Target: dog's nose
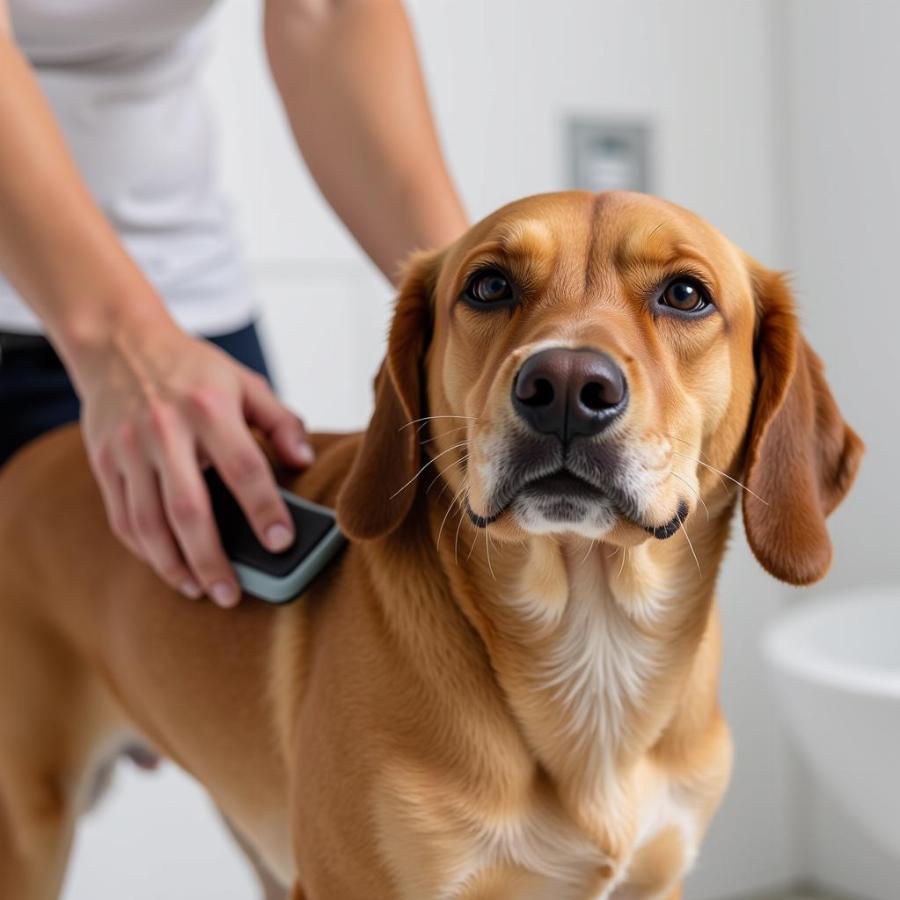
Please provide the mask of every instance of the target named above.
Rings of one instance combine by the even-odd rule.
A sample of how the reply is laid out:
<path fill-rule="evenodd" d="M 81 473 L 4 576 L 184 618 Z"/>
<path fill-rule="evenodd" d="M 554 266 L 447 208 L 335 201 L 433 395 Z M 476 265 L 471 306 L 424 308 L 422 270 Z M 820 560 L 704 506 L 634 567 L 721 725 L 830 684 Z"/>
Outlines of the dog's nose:
<path fill-rule="evenodd" d="M 607 355 L 598 351 L 582 349 L 550 348 L 532 355 L 522 365 L 513 383 L 512 403 L 519 415 L 536 431 L 557 436 L 565 443 L 577 435 L 589 436 L 598 434 L 614 421 L 626 408 L 628 399 L 627 383 L 621 368 Z"/>

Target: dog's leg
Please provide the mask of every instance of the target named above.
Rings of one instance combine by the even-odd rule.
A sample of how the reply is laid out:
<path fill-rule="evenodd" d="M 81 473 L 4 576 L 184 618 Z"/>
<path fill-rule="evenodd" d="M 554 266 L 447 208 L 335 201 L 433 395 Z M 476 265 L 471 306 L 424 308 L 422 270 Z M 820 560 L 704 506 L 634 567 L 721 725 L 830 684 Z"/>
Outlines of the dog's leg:
<path fill-rule="evenodd" d="M 276 880 L 264 863 L 255 849 L 231 823 L 225 815 L 220 811 L 221 816 L 229 831 L 256 873 L 263 891 L 262 900 L 288 900 L 288 890 Z M 293 894 L 290 900 L 294 900 Z"/>
<path fill-rule="evenodd" d="M 61 789 L 52 776 L 43 776 L 37 771 L 24 772 L 6 769 L 3 788 L 0 792 L 0 896 L 25 900 L 55 900 L 60 890 L 74 826 L 74 817 Z"/>
<path fill-rule="evenodd" d="M 90 798 L 91 769 L 99 760 L 95 748 L 110 724 L 111 700 L 68 647 L 46 628 L 0 603 L 0 818 L 0 896 L 6 900 L 55 900 L 60 892 L 78 811 Z"/>

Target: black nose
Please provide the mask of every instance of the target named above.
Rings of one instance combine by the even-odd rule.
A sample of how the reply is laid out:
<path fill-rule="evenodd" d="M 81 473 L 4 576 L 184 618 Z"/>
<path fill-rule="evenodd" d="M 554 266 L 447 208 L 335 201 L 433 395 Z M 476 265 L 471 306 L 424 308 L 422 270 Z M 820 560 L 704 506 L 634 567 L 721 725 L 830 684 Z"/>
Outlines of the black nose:
<path fill-rule="evenodd" d="M 511 401 L 519 415 L 537 432 L 556 435 L 565 443 L 577 435 L 596 435 L 613 422 L 626 408 L 628 399 L 627 382 L 619 366 L 607 355 L 597 351 L 581 349 L 550 348 L 532 355 L 522 365 L 514 381 Z"/>

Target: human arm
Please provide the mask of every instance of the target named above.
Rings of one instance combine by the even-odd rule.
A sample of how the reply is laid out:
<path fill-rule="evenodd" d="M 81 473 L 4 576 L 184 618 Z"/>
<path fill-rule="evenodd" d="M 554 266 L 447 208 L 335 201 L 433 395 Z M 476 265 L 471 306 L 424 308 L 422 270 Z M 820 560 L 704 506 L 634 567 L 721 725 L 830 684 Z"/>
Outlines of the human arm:
<path fill-rule="evenodd" d="M 448 173 L 436 135 L 409 23 L 400 0 L 265 0 L 265 39 L 271 69 L 299 148 L 322 193 L 369 256 L 390 280 L 397 280 L 399 266 L 413 250 L 443 246 L 456 238 L 466 228 L 466 216 Z"/>
<path fill-rule="evenodd" d="M 264 543 L 274 547 L 290 539 L 293 525 L 275 486 L 271 470 L 251 436 L 248 423 L 266 432 L 282 459 L 298 466 L 310 461 L 301 423 L 276 400 L 264 381 L 211 346 L 186 335 L 170 317 L 158 295 L 130 257 L 84 185 L 28 63 L 15 44 L 5 0 L 0 0 L 0 269 L 43 322 L 81 397 L 84 440 L 114 531 L 128 547 L 149 562 L 169 584 L 194 597 L 204 590 L 225 606 L 239 597 L 235 578 L 221 548 L 198 460 L 211 459 L 229 484 Z M 265 537 L 278 524 L 288 531 L 277 541 Z"/>

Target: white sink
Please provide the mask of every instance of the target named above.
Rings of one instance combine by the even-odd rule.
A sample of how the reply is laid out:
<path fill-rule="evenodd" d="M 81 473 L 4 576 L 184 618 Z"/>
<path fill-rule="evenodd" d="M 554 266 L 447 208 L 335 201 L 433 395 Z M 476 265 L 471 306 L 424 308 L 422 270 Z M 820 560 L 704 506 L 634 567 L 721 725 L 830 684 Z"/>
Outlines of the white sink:
<path fill-rule="evenodd" d="M 900 586 L 854 592 L 827 600 L 813 600 L 783 615 L 767 632 L 763 645 L 785 722 L 800 751 L 820 779 L 851 816 L 878 843 L 900 860 Z"/>

